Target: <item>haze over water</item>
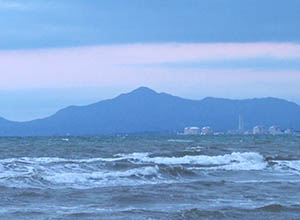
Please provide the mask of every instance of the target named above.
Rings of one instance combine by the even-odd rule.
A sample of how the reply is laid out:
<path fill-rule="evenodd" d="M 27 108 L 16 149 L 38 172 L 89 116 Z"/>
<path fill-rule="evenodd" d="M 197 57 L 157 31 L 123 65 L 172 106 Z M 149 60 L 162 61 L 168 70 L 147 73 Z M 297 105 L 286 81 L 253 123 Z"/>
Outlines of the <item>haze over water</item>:
<path fill-rule="evenodd" d="M 57 220 L 88 219 L 224 219 L 293 219 L 299 218 L 300 208 L 300 175 L 300 154 L 299 145 L 300 137 L 296 136 L 167 136 L 163 137 L 145 136 L 141 137 L 129 136 L 117 136 L 113 137 L 56 137 L 0 138 L 0 219 L 53 219 Z"/>

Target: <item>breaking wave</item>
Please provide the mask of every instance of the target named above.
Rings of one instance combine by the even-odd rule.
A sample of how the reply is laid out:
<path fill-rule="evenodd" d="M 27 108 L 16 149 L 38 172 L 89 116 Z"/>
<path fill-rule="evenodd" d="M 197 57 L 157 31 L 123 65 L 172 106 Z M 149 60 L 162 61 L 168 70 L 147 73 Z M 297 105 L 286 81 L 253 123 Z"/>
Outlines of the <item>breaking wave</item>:
<path fill-rule="evenodd" d="M 32 158 L 28 157 L 18 158 L 10 158 L 0 160 L 0 186 L 19 187 L 58 187 L 87 188 L 111 186 L 131 185 L 152 184 L 168 183 L 176 181 L 184 181 L 188 178 L 194 178 L 201 174 L 205 170 L 243 171 L 256 170 L 262 170 L 267 168 L 269 164 L 260 153 L 252 152 L 246 152 L 242 153 L 236 152 L 229 154 L 213 156 L 203 155 L 187 155 L 180 157 L 153 156 L 149 153 L 116 154 L 112 157 L 104 158 L 74 159 L 70 159 L 54 157 L 46 157 Z M 276 164 L 283 169 L 286 168 L 300 170 L 300 161 L 281 161 Z"/>
<path fill-rule="evenodd" d="M 134 163 L 149 163 L 171 165 L 196 165 L 205 166 L 206 168 L 213 169 L 236 170 L 259 170 L 263 169 L 267 166 L 267 162 L 265 161 L 263 156 L 258 153 L 254 152 L 244 152 L 246 153 L 233 152 L 232 154 L 228 154 L 216 156 L 198 155 L 194 155 L 192 156 L 188 155 L 181 157 L 150 157 L 148 153 L 136 153 L 125 155 L 116 155 L 121 157 L 119 158 L 124 158 L 128 159 Z"/>
<path fill-rule="evenodd" d="M 156 183 L 160 179 L 159 168 L 158 166 L 144 166 L 123 170 L 111 170 L 100 164 L 86 164 L 87 160 L 68 160 L 57 158 L 22 158 L 18 159 L 6 159 L 0 161 L 0 186 L 24 188 L 28 187 L 39 188 L 43 187 L 60 188 L 89 188 L 110 186 L 129 185 L 151 184 Z"/>

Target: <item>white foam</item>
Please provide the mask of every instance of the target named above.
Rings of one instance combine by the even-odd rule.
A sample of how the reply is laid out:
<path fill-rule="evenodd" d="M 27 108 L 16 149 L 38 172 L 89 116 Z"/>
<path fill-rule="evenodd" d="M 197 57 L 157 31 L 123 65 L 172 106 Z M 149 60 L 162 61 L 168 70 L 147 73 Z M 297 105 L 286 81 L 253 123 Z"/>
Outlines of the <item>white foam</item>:
<path fill-rule="evenodd" d="M 86 160 L 76 160 L 75 164 L 73 159 L 73 161 L 61 158 L 12 158 L 10 159 L 0 160 L 0 185 L 20 188 L 33 187 L 40 187 L 45 184 L 49 187 L 59 187 L 86 188 L 91 188 L 101 186 L 126 185 L 155 184 L 160 180 L 159 167 L 155 165 L 153 166 L 144 166 L 137 168 L 127 169 L 122 171 L 120 170 L 109 170 L 104 167 L 100 169 L 99 164 L 86 164 Z M 59 163 L 63 161 L 65 163 Z M 97 160 L 101 158 L 96 158 Z"/>
<path fill-rule="evenodd" d="M 209 166 L 207 167 L 203 167 L 198 169 L 212 169 L 235 170 L 261 170 L 267 168 L 267 162 L 265 161 L 263 156 L 258 153 L 254 152 L 246 152 L 242 153 L 236 152 L 231 153 L 233 154 L 228 154 L 215 156 L 199 155 L 194 155 L 192 156 L 188 155 L 181 157 L 151 157 L 146 153 L 137 153 L 125 155 L 121 155 L 125 158 L 129 159 L 131 162 L 139 164 L 142 163 L 149 163 L 169 165 L 196 165 Z M 213 166 L 215 167 L 208 167 Z"/>
<path fill-rule="evenodd" d="M 233 152 L 232 154 L 228 154 L 215 156 L 199 155 L 195 155 L 191 156 L 187 155 L 182 157 L 149 157 L 148 154 L 142 154 L 128 155 L 127 158 L 128 158 L 144 162 L 149 162 L 159 164 L 173 165 L 180 164 L 188 164 L 207 165 L 205 166 L 214 165 L 228 165 L 234 163 L 240 163 L 247 162 L 255 164 L 255 163 L 259 163 L 264 162 L 264 160 L 263 156 L 258 153 L 254 152 L 244 152 L 246 153 Z"/>
<path fill-rule="evenodd" d="M 170 142 L 185 143 L 190 143 L 195 142 L 193 140 L 183 139 L 169 139 L 166 141 Z"/>
<path fill-rule="evenodd" d="M 70 159 L 54 157 L 29 157 L 13 158 L 9 158 L 0 160 L 0 165 L 8 163 L 16 163 L 21 162 L 19 163 L 38 164 L 44 164 L 53 163 L 64 162 L 79 163 L 83 163 L 104 162 L 111 162 L 129 159 L 133 159 L 138 158 L 142 156 L 146 156 L 149 154 L 147 153 L 134 153 L 132 154 L 127 154 L 129 155 L 121 154 L 116 154 L 115 157 L 111 158 L 98 158 L 78 159 Z"/>
<path fill-rule="evenodd" d="M 205 147 L 199 146 L 195 146 L 197 147 L 190 147 L 185 150 L 185 151 L 190 152 L 191 151 L 198 152 L 202 152 L 204 148 Z"/>
<path fill-rule="evenodd" d="M 263 156 L 258 153 L 254 152 L 246 152 L 242 153 L 235 152 L 228 154 L 215 156 L 199 155 L 188 155 L 181 157 L 151 157 L 149 153 L 143 153 L 121 154 L 117 154 L 112 158 L 101 158 L 79 159 L 70 159 L 51 157 L 30 158 L 26 157 L 20 158 L 13 158 L 0 160 L 0 169 L 3 164 L 15 164 L 19 162 L 27 164 L 34 164 L 45 165 L 45 164 L 62 162 L 69 163 L 85 163 L 102 162 L 100 161 L 109 162 L 127 160 L 133 163 L 150 163 L 170 165 L 187 164 L 207 165 L 205 166 L 214 165 L 228 165 L 238 163 L 245 163 L 245 162 L 254 164 L 259 163 L 265 162 Z M 294 166 L 299 167 L 300 162 L 293 162 Z M 291 161 L 287 161 L 286 164 L 292 165 Z"/>
<path fill-rule="evenodd" d="M 153 175 L 157 175 L 159 171 L 159 169 L 156 165 L 155 167 L 146 167 L 131 169 L 124 171 L 102 171 L 86 173 L 82 172 L 66 172 L 60 173 L 54 172 L 52 171 L 47 173 L 44 178 L 46 180 L 56 184 L 60 184 L 81 183 L 89 183 L 93 182 L 97 184 L 98 185 L 109 180 L 113 180 L 117 181 L 120 178 L 124 178 L 133 176 L 140 177 L 144 177 Z"/>
<path fill-rule="evenodd" d="M 188 155 L 181 157 L 153 157 L 148 153 L 117 154 L 110 158 L 71 159 L 53 157 L 29 158 L 30 157 L 4 159 L 0 160 L 0 184 L 5 186 L 26 187 L 38 186 L 39 184 L 54 185 L 60 185 L 66 187 L 73 187 L 75 188 L 88 187 L 88 188 L 101 186 L 124 185 L 153 184 L 172 181 L 169 177 L 165 177 L 158 167 L 161 165 L 195 165 L 187 169 L 212 169 L 235 170 L 259 170 L 263 169 L 268 165 L 260 154 L 253 152 L 244 152 L 246 153 L 233 152 L 235 153 L 216 156 L 198 155 Z M 107 169 L 106 163 L 111 162 L 120 161 L 125 160 L 133 165 L 131 169 L 117 170 Z M 295 166 L 300 166 L 300 162 L 292 164 Z"/>

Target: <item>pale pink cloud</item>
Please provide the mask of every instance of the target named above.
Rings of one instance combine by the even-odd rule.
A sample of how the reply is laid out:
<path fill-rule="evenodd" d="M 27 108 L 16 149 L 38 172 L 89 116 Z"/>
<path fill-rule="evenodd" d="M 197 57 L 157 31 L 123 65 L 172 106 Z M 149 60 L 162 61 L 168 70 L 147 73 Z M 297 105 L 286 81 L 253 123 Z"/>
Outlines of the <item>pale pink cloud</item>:
<path fill-rule="evenodd" d="M 168 43 L 170 44 L 142 44 L 120 45 L 100 46 L 84 47 L 61 49 L 49 49 L 31 50 L 4 51 L 0 51 L 0 55 L 1 59 L 5 57 L 9 58 L 14 57 L 19 57 L 32 59 L 57 60 L 63 58 L 62 62 L 65 62 L 67 56 L 71 59 L 83 59 L 89 62 L 100 62 L 108 64 L 141 64 L 154 63 L 169 62 L 201 60 L 228 59 L 262 57 L 285 58 L 300 58 L 300 44 L 288 43 L 222 43 L 174 44 Z"/>
<path fill-rule="evenodd" d="M 277 71 L 275 75 L 274 72 L 257 72 L 250 70 L 219 70 L 190 68 L 188 69 L 172 69 L 148 66 L 143 66 L 143 64 L 155 64 L 167 62 L 181 62 L 190 61 L 246 58 L 267 57 L 272 57 L 280 59 L 300 58 L 300 44 L 282 43 L 217 43 L 215 44 L 144 44 L 122 45 L 100 46 L 58 49 L 51 49 L 20 51 L 0 51 L 0 86 L 2 89 L 27 88 L 56 88 L 113 85 L 111 86 L 129 85 L 133 86 L 146 85 L 155 87 L 171 83 L 175 85 L 183 84 L 190 85 L 202 84 L 215 86 L 239 84 L 245 81 L 250 82 L 276 82 L 280 81 L 291 82 L 300 81 L 300 71 Z"/>

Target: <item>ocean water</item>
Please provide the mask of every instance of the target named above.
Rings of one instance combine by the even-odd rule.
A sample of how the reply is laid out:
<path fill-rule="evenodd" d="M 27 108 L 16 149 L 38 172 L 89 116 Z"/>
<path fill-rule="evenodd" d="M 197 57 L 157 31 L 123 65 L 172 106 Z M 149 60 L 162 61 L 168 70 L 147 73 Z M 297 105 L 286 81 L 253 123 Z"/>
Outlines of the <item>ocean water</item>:
<path fill-rule="evenodd" d="M 294 136 L 169 136 L 162 137 L 152 136 L 135 137 L 131 136 L 116 136 L 114 137 L 52 137 L 0 138 L 0 219 L 71 220 L 108 219 L 188 219 L 300 219 L 300 137 Z"/>

